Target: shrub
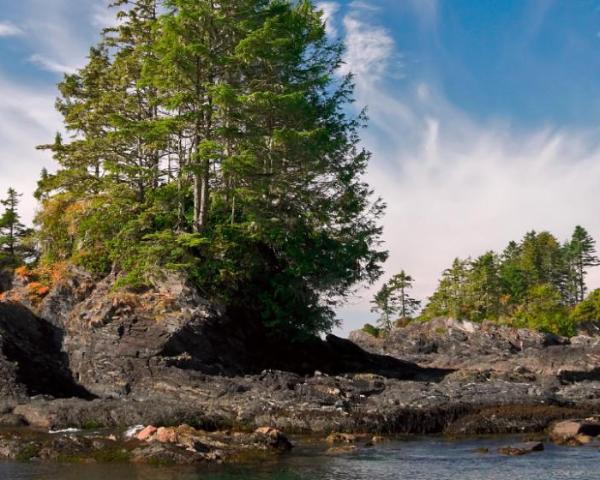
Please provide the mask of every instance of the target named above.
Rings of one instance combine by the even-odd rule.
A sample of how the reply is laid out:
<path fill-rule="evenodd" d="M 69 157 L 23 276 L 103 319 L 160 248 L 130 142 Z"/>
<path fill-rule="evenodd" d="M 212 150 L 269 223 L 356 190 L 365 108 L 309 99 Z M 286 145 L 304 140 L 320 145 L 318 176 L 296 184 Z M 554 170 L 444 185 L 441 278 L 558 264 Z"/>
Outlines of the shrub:
<path fill-rule="evenodd" d="M 590 293 L 587 298 L 577 305 L 573 310 L 570 317 L 572 322 L 575 324 L 600 321 L 600 288 Z"/>
<path fill-rule="evenodd" d="M 381 334 L 381 330 L 378 328 L 368 323 L 363 326 L 362 331 L 374 337 L 379 338 Z"/>

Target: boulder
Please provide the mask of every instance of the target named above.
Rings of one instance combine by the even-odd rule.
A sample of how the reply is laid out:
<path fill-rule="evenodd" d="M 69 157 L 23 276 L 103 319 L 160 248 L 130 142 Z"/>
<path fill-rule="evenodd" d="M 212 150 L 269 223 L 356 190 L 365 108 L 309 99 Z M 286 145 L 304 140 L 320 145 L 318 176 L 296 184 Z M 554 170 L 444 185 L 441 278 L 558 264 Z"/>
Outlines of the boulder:
<path fill-rule="evenodd" d="M 137 432 L 136 438 L 141 441 L 147 441 L 156 433 L 158 429 L 155 427 L 150 425 L 141 430 L 138 434 Z"/>
<path fill-rule="evenodd" d="M 152 440 L 162 443 L 177 443 L 177 434 L 174 428 L 160 427 L 152 438 Z"/>
<path fill-rule="evenodd" d="M 292 443 L 289 440 L 282 432 L 277 429 L 269 427 L 260 427 L 255 431 L 255 435 L 258 437 L 259 441 L 263 441 L 268 447 L 273 448 L 277 450 L 286 451 L 291 450 L 293 447 Z"/>
<path fill-rule="evenodd" d="M 585 437 L 593 438 L 600 435 L 600 423 L 594 421 L 580 420 L 569 420 L 555 423 L 550 429 L 550 438 L 553 442 L 561 444 L 570 443 L 584 443 L 579 441 Z"/>

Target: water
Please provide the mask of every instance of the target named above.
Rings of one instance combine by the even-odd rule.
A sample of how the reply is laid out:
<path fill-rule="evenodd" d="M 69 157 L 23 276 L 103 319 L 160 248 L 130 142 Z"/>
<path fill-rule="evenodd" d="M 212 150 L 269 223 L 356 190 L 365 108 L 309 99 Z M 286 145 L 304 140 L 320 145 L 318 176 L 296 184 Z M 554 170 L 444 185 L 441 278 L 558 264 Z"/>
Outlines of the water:
<path fill-rule="evenodd" d="M 303 447 L 277 461 L 265 462 L 254 465 L 231 467 L 176 468 L 172 469 L 124 465 L 32 465 L 0 463 L 0 479 L 5 480 L 278 480 L 508 480 L 600 480 L 600 452 L 597 445 L 573 448 L 547 445 L 544 452 L 518 457 L 504 457 L 496 453 L 497 447 L 509 444 L 511 439 L 497 439 L 474 441 L 452 442 L 436 439 L 418 441 L 396 442 L 344 456 L 328 456 L 323 454 L 323 448 Z M 478 447 L 489 447 L 490 453 L 486 454 L 476 453 Z"/>

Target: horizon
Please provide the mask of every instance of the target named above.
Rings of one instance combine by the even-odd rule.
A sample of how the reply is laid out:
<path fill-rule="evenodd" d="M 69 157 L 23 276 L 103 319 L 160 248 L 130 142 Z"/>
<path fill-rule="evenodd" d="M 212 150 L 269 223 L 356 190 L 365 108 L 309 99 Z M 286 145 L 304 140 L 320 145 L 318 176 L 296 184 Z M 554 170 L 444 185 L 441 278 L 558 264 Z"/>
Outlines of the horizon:
<path fill-rule="evenodd" d="M 422 0 L 383 0 L 374 2 L 342 1 L 318 2 L 327 14 L 329 34 L 347 42 L 345 70 L 356 73 L 357 107 L 367 106 L 371 122 L 363 134 L 363 144 L 374 153 L 366 180 L 388 205 L 384 236 L 390 255 L 383 278 L 338 312 L 344 326 L 335 333 L 344 334 L 374 320 L 368 305 L 374 291 L 389 277 L 403 269 L 415 278 L 414 295 L 423 300 L 434 292 L 440 274 L 457 257 L 477 256 L 491 249 L 499 251 L 511 240 L 519 240 L 529 230 L 548 230 L 563 242 L 578 224 L 584 226 L 594 238 L 600 238 L 600 221 L 593 210 L 600 197 L 596 179 L 600 177 L 600 137 L 595 119 L 600 117 L 600 60 L 600 2 L 536 1 L 479 2 Z M 12 186 L 23 194 L 23 217 L 30 223 L 36 206 L 32 193 L 42 167 L 53 168 L 49 154 L 34 150 L 37 144 L 50 142 L 62 124 L 53 107 L 61 75 L 83 66 L 88 48 L 98 40 L 100 29 L 112 21 L 101 0 L 55 0 L 51 11 L 42 0 L 26 0 L 6 6 L 0 18 L 0 88 L 4 93 L 0 108 L 0 169 L 0 192 Z M 600 288 L 600 273 L 597 268 L 589 275 L 589 288 Z"/>

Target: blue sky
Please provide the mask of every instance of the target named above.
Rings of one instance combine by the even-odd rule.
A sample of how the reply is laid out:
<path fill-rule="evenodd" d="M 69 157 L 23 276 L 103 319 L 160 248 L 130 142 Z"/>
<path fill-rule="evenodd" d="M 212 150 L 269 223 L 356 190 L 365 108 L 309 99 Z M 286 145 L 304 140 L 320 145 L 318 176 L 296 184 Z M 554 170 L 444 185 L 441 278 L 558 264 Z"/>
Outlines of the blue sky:
<path fill-rule="evenodd" d="M 415 294 L 423 299 L 433 291 L 438 275 L 456 256 L 478 255 L 490 248 L 497 249 L 531 229 L 549 229 L 564 240 L 576 224 L 582 224 L 600 240 L 600 121 L 600 0 L 330 0 L 319 3 L 327 14 L 330 35 L 346 40 L 346 69 L 356 73 L 358 105 L 367 105 L 371 121 L 363 142 L 375 153 L 367 179 L 390 206 L 384 223 L 386 244 L 391 254 L 387 267 L 389 275 L 402 268 L 416 276 Z M 72 71 L 83 64 L 88 47 L 98 38 L 98 30 L 111 21 L 102 0 L 0 0 L 0 192 L 12 185 L 25 193 L 24 210 L 30 220 L 36 207 L 31 195 L 39 171 L 52 163 L 45 153 L 34 151 L 34 145 L 51 140 L 61 123 L 53 108 L 57 82 L 64 71 Z M 345 322 L 343 333 L 371 319 L 368 301 L 374 287 L 359 291 L 352 303 L 339 312 Z M 600 286 L 600 273 L 592 272 L 590 286 Z"/>

